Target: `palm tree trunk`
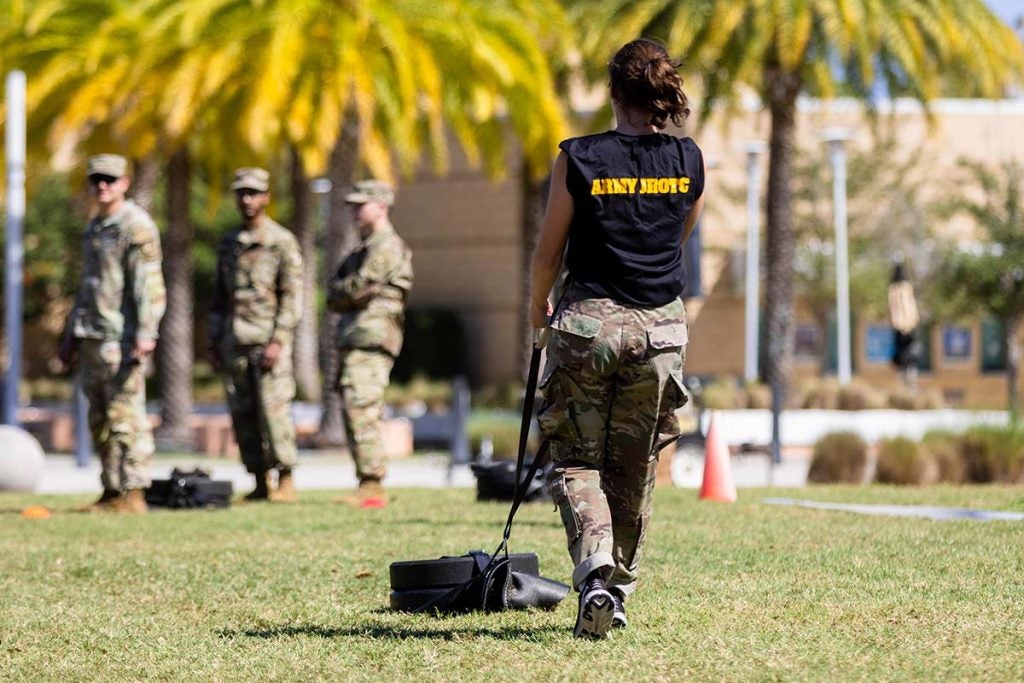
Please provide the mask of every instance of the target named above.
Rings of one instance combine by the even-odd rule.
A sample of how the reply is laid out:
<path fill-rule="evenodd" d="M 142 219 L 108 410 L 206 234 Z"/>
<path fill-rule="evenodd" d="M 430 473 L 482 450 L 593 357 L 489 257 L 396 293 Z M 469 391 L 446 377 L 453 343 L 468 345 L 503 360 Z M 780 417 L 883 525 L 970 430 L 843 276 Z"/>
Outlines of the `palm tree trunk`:
<path fill-rule="evenodd" d="M 297 390 L 300 398 L 311 401 L 319 401 L 321 397 L 318 351 L 316 299 L 317 267 L 318 261 L 315 227 L 312 220 L 312 195 L 302 162 L 296 151 L 292 148 L 291 161 L 291 191 L 293 203 L 293 213 L 291 219 L 291 228 L 298 240 L 303 261 L 303 306 L 302 315 L 295 333 L 293 354 Z"/>
<path fill-rule="evenodd" d="M 192 449 L 192 434 L 189 422 L 192 412 L 192 380 L 194 359 L 193 336 L 193 272 L 192 255 L 193 229 L 189 213 L 191 198 L 190 186 L 191 166 L 188 151 L 181 147 L 170 157 L 167 167 L 167 227 L 163 247 L 163 268 L 167 291 L 167 308 L 161 324 L 157 358 L 160 386 L 161 413 L 162 421 L 156 436 L 160 449 Z"/>
<path fill-rule="evenodd" d="M 351 113 L 346 118 L 338 141 L 329 159 L 328 178 L 331 183 L 327 221 L 325 252 L 325 278 L 329 281 L 335 274 L 344 254 L 355 246 L 356 240 L 351 225 L 350 213 L 345 204 L 344 198 L 354 180 L 358 155 L 358 123 Z M 341 413 L 341 397 L 337 388 L 338 354 L 335 338 L 339 315 L 328 311 L 321 324 L 320 339 L 320 360 L 323 377 L 323 413 L 320 426 L 319 441 L 321 446 L 336 446 L 344 443 L 345 439 Z"/>
<path fill-rule="evenodd" d="M 148 213 L 152 214 L 154 210 L 155 192 L 159 177 L 159 165 L 157 159 L 153 156 L 148 156 L 136 160 L 134 166 L 134 175 L 131 192 L 133 200 Z"/>
<path fill-rule="evenodd" d="M 522 345 L 517 349 L 521 377 L 525 379 L 528 373 L 532 351 L 532 330 L 529 318 L 529 310 L 531 275 L 531 262 L 544 217 L 550 185 L 550 175 L 538 182 L 528 163 L 524 162 L 521 171 L 521 205 L 522 209 L 521 228 L 522 259 L 521 264 L 521 304 L 519 309 L 520 325 L 522 332 Z"/>
<path fill-rule="evenodd" d="M 800 88 L 800 74 L 787 72 L 780 67 L 769 66 L 766 70 L 766 90 L 771 119 L 770 150 L 766 207 L 766 263 L 765 296 L 766 339 L 765 378 L 777 394 L 778 403 L 784 404 L 788 393 L 792 365 L 794 317 L 793 284 L 794 236 L 792 222 L 792 202 L 791 183 L 795 146 L 796 98 Z"/>

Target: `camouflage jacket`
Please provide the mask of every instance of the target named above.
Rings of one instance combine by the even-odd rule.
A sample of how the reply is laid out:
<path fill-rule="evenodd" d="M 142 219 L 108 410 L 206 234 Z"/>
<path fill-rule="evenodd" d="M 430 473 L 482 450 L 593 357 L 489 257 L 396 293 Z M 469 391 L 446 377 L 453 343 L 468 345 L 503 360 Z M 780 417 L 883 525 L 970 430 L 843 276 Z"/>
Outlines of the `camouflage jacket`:
<path fill-rule="evenodd" d="M 265 218 L 258 228 L 249 229 L 239 228 L 228 233 L 219 244 L 215 286 L 209 310 L 208 333 L 210 344 L 222 348 L 250 345 L 262 345 L 275 341 L 287 346 L 291 344 L 295 328 L 301 316 L 302 300 L 302 260 L 298 242 L 292 233 L 271 219 Z"/>
<path fill-rule="evenodd" d="M 367 237 L 342 263 L 328 290 L 328 308 L 342 314 L 338 328 L 337 343 L 340 348 L 379 348 L 396 357 L 401 349 L 403 338 L 404 308 L 413 280 L 413 274 L 410 249 L 389 224 Z"/>
<path fill-rule="evenodd" d="M 132 343 L 138 338 L 157 339 L 160 321 L 166 308 L 166 292 L 161 267 L 162 257 L 159 233 L 154 222 L 147 212 L 133 202 L 126 200 L 121 208 L 109 217 L 94 217 L 85 228 L 82 251 L 84 258 L 82 277 L 68 321 L 67 333 L 76 338 Z"/>

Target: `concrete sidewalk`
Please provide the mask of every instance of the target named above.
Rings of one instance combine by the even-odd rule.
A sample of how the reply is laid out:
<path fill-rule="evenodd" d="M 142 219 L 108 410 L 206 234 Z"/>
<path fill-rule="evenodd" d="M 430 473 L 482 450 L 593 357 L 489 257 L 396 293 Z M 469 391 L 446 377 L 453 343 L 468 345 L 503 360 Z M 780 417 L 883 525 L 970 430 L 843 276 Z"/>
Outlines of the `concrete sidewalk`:
<path fill-rule="evenodd" d="M 476 487 L 475 477 L 468 466 L 449 467 L 449 456 L 443 452 L 395 460 L 390 463 L 385 485 L 391 488 L 420 488 Z M 732 456 L 731 461 L 733 478 L 737 487 L 797 487 L 806 484 L 808 464 L 804 459 L 786 460 L 772 468 L 767 458 L 762 456 Z M 293 473 L 298 490 L 341 490 L 354 488 L 357 483 L 351 458 L 340 455 L 324 455 L 314 452 L 300 453 L 300 463 Z M 38 493 L 100 493 L 99 462 L 95 457 L 85 469 L 77 467 L 73 457 L 68 455 L 46 455 Z M 152 476 L 156 479 L 166 479 L 174 467 L 189 469 L 199 466 L 208 471 L 214 479 L 232 481 L 236 493 L 252 488 L 253 480 L 238 461 L 197 457 L 174 458 L 156 457 L 152 467 Z M 673 480 L 676 485 L 685 488 L 699 488 L 703 471 L 703 459 L 686 457 L 680 454 L 673 463 Z"/>

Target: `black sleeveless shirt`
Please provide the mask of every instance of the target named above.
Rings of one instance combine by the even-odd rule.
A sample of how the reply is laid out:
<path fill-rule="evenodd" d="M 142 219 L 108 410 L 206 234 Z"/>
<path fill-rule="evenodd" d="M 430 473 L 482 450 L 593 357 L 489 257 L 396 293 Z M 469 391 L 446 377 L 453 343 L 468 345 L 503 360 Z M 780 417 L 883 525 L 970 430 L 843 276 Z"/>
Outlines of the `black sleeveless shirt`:
<path fill-rule="evenodd" d="M 568 160 L 566 185 L 574 203 L 567 250 L 567 266 L 573 282 L 596 297 L 609 298 L 624 304 L 647 308 L 663 306 L 681 295 L 686 279 L 681 241 L 684 222 L 704 188 L 704 175 L 701 151 L 691 138 L 678 138 L 666 134 L 630 135 L 609 131 L 600 134 L 564 140 L 560 145 Z"/>

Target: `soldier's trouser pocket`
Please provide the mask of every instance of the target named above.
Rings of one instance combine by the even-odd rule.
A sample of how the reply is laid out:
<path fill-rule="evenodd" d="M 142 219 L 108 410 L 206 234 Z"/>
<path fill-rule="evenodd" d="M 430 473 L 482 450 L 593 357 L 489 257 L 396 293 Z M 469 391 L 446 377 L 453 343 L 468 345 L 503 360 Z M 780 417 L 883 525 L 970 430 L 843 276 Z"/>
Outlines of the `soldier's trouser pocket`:
<path fill-rule="evenodd" d="M 688 332 L 685 322 L 672 322 L 668 324 L 658 323 L 648 328 L 648 357 L 656 368 L 661 392 L 658 410 L 657 432 L 652 455 L 656 455 L 663 448 L 679 438 L 681 431 L 675 414 L 677 410 L 685 406 L 689 399 L 683 380 L 683 368 L 688 337 Z"/>

